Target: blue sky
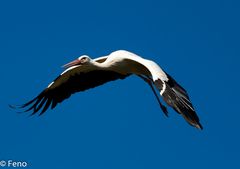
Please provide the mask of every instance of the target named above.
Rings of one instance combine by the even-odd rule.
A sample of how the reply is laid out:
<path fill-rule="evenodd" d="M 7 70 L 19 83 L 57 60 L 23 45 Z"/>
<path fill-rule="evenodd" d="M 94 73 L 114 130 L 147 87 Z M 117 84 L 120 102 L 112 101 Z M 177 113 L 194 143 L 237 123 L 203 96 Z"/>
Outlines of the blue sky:
<path fill-rule="evenodd" d="M 239 161 L 240 145 L 239 125 L 240 113 L 238 108 L 239 102 L 239 94 L 240 36 L 239 29 L 240 6 L 239 1 L 229 0 L 175 1 L 145 0 L 131 1 L 90 0 L 86 1 L 0 1 L 0 16 L 1 24 L 0 28 L 1 84 L 0 106 L 1 110 L 1 121 L 0 160 L 28 161 L 28 168 L 82 168 L 86 169 L 91 168 L 108 169 L 133 168 L 142 169 L 173 168 L 198 169 L 214 167 L 220 169 L 240 167 Z M 200 131 L 188 125 L 181 116 L 170 110 L 170 117 L 166 118 L 161 111 L 149 87 L 137 77 L 131 77 L 123 81 L 116 81 L 94 89 L 73 96 L 53 110 L 48 111 L 43 117 L 30 117 L 18 114 L 9 108 L 8 104 L 24 103 L 35 96 L 51 82 L 62 70 L 61 66 L 83 54 L 87 54 L 93 58 L 108 54 L 116 49 L 125 49 L 155 61 L 187 89 L 205 130 Z"/>

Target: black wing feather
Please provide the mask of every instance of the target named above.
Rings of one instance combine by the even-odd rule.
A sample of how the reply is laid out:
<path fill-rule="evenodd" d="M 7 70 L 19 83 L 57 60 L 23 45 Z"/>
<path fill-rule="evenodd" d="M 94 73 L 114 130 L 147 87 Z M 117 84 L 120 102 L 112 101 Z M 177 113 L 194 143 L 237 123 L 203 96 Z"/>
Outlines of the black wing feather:
<path fill-rule="evenodd" d="M 199 118 L 196 113 L 190 100 L 186 90 L 175 81 L 171 76 L 167 74 L 169 80 L 166 83 L 165 81 L 166 88 L 163 94 L 162 95 L 165 102 L 170 106 L 178 113 L 182 115 L 189 124 L 198 128 L 201 129 L 203 128 L 201 124 L 200 123 Z"/>
<path fill-rule="evenodd" d="M 42 110 L 39 115 L 42 115 L 51 105 L 51 109 L 54 109 L 57 105 L 59 103 L 70 97 L 73 93 L 84 91 L 101 85 L 107 82 L 119 79 L 123 79 L 130 75 L 124 75 L 113 71 L 99 70 L 94 70 L 86 72 L 77 72 L 75 69 L 68 71 L 61 75 L 56 78 L 51 86 L 42 91 L 38 96 L 26 103 L 16 108 L 28 108 L 23 112 L 34 111 L 30 114 L 33 115 L 40 111 L 41 107 L 43 109 Z M 12 106 L 10 107 L 14 107 L 16 106 Z"/>

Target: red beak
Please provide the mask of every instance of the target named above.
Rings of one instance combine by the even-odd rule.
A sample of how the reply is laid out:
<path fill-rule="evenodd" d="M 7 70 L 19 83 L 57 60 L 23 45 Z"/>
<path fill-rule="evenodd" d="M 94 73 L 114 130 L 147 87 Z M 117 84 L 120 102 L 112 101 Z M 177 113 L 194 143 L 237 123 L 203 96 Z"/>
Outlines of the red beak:
<path fill-rule="evenodd" d="M 81 64 L 81 61 L 78 59 L 75 60 L 66 64 L 61 67 L 66 68 L 67 68 L 77 65 Z"/>

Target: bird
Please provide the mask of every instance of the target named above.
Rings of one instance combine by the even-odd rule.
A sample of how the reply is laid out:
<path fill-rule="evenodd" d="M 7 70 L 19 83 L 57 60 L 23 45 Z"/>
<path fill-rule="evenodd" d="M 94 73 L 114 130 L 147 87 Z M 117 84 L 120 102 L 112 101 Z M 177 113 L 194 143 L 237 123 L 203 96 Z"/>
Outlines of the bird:
<path fill-rule="evenodd" d="M 53 109 L 60 103 L 69 98 L 72 94 L 85 91 L 92 88 L 102 85 L 108 82 L 126 78 L 132 75 L 136 75 L 145 81 L 151 88 L 164 114 L 168 117 L 168 112 L 167 107 L 161 102 L 160 98 L 170 107 L 183 117 L 190 125 L 199 129 L 203 129 L 198 116 L 191 102 L 186 90 L 179 84 L 154 61 L 144 58 L 136 54 L 126 50 L 116 50 L 107 55 L 92 59 L 87 55 L 82 55 L 75 60 L 64 65 L 65 70 L 42 91 L 36 97 L 24 104 L 20 105 L 9 105 L 11 108 L 23 110 L 20 112 L 31 112 L 30 116 L 36 114 L 40 115 L 44 114 L 49 108 Z"/>

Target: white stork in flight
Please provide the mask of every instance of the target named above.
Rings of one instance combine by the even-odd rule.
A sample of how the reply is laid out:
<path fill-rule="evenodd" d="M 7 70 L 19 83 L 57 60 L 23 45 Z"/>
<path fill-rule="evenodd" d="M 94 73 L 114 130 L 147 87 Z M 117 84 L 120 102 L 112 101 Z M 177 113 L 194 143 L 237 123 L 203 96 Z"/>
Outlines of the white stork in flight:
<path fill-rule="evenodd" d="M 185 89 L 178 84 L 172 77 L 165 72 L 154 62 L 143 58 L 133 53 L 123 50 L 114 51 L 110 55 L 92 59 L 88 55 L 84 55 L 73 61 L 63 66 L 66 70 L 61 73 L 53 82 L 36 97 L 32 100 L 20 106 L 10 106 L 13 108 L 25 108 L 25 112 L 32 111 L 31 115 L 33 115 L 40 111 L 39 115 L 42 115 L 51 105 L 51 109 L 55 108 L 58 103 L 60 103 L 75 93 L 84 91 L 88 89 L 96 87 L 105 83 L 119 79 L 123 79 L 131 75 L 137 75 L 149 84 L 162 110 L 167 117 L 168 115 L 167 108 L 160 102 L 159 95 L 156 93 L 155 88 L 159 91 L 164 101 L 178 113 L 182 115 L 189 124 L 197 128 L 202 129 L 202 126 Z"/>

